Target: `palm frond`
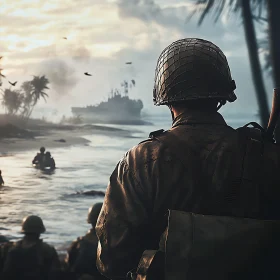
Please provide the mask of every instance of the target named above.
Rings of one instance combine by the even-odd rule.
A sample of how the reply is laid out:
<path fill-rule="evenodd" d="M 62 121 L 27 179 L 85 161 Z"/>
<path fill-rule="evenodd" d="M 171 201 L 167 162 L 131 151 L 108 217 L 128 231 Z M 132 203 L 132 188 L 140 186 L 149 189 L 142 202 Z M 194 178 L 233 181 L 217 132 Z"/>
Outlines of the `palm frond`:
<path fill-rule="evenodd" d="M 211 10 L 211 9 L 213 6 L 215 2 L 215 0 L 204 0 L 206 1 L 200 0 L 202 1 L 197 1 L 202 3 L 199 4 L 202 4 L 204 2 L 206 5 L 202 13 L 198 22 L 198 25 L 201 25 L 205 17 Z"/>

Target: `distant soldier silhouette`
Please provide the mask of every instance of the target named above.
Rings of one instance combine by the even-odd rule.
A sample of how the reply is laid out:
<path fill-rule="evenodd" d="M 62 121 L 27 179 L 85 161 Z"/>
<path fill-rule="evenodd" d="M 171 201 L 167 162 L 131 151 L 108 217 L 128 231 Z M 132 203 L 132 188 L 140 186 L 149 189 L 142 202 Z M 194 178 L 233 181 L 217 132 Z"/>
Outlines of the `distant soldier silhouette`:
<path fill-rule="evenodd" d="M 40 153 L 37 153 L 37 154 L 34 158 L 32 162 L 32 164 L 35 164 L 40 166 L 41 165 L 45 155 L 45 147 L 41 147 L 40 149 Z"/>
<path fill-rule="evenodd" d="M 46 152 L 44 158 L 43 156 L 42 164 L 42 168 L 48 167 L 52 169 L 55 169 L 55 162 L 50 152 Z"/>
<path fill-rule="evenodd" d="M 4 185 L 4 181 L 2 176 L 2 172 L 0 169 L 0 186 Z"/>
<path fill-rule="evenodd" d="M 45 227 L 41 218 L 37 216 L 29 216 L 23 219 L 21 232 L 24 234 L 24 238 L 17 242 L 16 241 L 6 255 L 3 271 L 3 279 L 15 280 L 22 279 L 20 280 L 59 279 L 60 267 L 60 262 L 56 250 L 51 246 L 44 242 L 40 238 L 40 234 L 45 232 Z"/>
<path fill-rule="evenodd" d="M 90 275 L 95 280 L 102 280 L 108 279 L 101 275 L 97 269 L 96 264 L 96 256 L 98 240 L 95 232 L 95 228 L 96 222 L 102 206 L 102 203 L 97 203 L 90 207 L 89 209 L 87 222 L 93 226 L 85 236 L 79 238 L 71 244 L 70 248 L 69 248 L 67 256 L 65 260 L 71 272 L 74 273 L 77 279 L 90 279 Z"/>

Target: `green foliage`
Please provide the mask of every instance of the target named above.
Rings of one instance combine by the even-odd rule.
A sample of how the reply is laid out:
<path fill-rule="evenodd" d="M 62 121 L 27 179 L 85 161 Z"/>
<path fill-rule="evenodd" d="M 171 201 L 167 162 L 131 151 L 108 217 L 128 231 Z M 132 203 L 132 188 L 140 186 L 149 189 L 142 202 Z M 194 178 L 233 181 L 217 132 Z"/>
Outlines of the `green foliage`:
<path fill-rule="evenodd" d="M 3 91 L 2 98 L 2 104 L 5 108 L 8 114 L 16 114 L 19 110 L 21 106 L 23 99 L 23 97 L 20 91 L 16 90 L 6 89 Z"/>
<path fill-rule="evenodd" d="M 21 86 L 20 90 L 14 90 L 8 89 L 2 90 L 2 105 L 9 114 L 14 114 L 18 113 L 24 118 L 29 118 L 34 108 L 40 99 L 42 98 L 46 101 L 48 94 L 44 90 L 49 89 L 48 85 L 50 81 L 44 76 L 34 76 L 32 80 L 23 82 Z"/>
<path fill-rule="evenodd" d="M 229 14 L 234 13 L 240 13 L 242 6 L 242 0 L 194 0 L 193 13 L 191 14 L 191 18 L 195 14 L 200 14 L 198 25 L 201 25 L 206 16 L 212 13 L 214 17 L 214 21 L 217 22 L 224 11 Z M 250 3 L 253 20 L 254 19 L 257 21 L 265 21 L 267 20 L 263 17 L 266 11 L 266 0 L 247 0 L 251 2 Z"/>
<path fill-rule="evenodd" d="M 33 104 L 35 105 L 41 97 L 46 101 L 46 97 L 48 97 L 48 96 L 44 91 L 45 89 L 49 89 L 47 85 L 49 84 L 49 81 L 44 75 L 40 77 L 38 76 L 34 76 L 33 80 L 30 81 L 31 86 L 33 87 L 32 90 Z"/>

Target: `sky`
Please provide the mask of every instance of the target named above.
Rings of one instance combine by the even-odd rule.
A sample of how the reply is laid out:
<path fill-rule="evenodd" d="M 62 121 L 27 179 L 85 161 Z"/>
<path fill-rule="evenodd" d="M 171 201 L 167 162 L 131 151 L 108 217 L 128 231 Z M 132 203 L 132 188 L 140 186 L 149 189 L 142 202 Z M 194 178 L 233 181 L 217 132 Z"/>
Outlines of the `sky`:
<path fill-rule="evenodd" d="M 82 106 L 94 104 L 106 100 L 111 88 L 119 87 L 123 79 L 135 79 L 137 86 L 130 91 L 131 98 L 140 99 L 144 102 L 144 113 L 166 113 L 167 109 L 153 106 L 152 97 L 154 74 L 157 60 L 162 50 L 174 41 L 189 37 L 201 38 L 211 41 L 220 47 L 227 56 L 233 77 L 237 86 L 236 93 L 238 97 L 237 101 L 222 108 L 221 112 L 231 115 L 256 114 L 258 110 L 254 90 L 242 24 L 240 17 L 235 15 L 223 15 L 220 21 L 215 24 L 212 17 L 207 17 L 201 26 L 197 25 L 197 16 L 188 19 L 193 9 L 193 0 L 59 0 L 1 0 L 0 13 L 0 50 L 2 74 L 6 75 L 8 80 L 3 79 L 2 88 L 10 88 L 8 81 L 17 81 L 16 90 L 24 81 L 31 80 L 33 75 L 45 75 L 50 81 L 49 99 L 46 104 L 42 99 L 34 112 L 35 115 L 41 117 L 52 109 L 62 114 L 71 115 L 71 106 Z M 272 84 L 269 76 L 264 74 L 269 102 L 272 97 Z M 257 26 L 258 36 L 261 36 L 262 26 Z M 89 72 L 93 76 L 85 76 L 83 72 Z M 132 65 L 126 64 L 130 60 Z"/>

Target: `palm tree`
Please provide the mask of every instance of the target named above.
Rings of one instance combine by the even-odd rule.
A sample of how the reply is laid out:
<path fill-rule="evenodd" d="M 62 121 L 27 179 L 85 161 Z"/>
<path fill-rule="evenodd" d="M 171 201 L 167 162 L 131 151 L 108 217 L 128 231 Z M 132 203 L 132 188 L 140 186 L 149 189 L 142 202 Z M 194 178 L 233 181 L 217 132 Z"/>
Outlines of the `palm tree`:
<path fill-rule="evenodd" d="M 240 12 L 243 20 L 243 24 L 248 51 L 251 68 L 252 75 L 256 92 L 257 98 L 258 103 L 260 111 L 261 122 L 263 126 L 267 125 L 269 116 L 269 112 L 267 98 L 263 80 L 261 66 L 259 58 L 258 50 L 258 46 L 254 26 L 253 19 L 262 19 L 262 12 L 265 6 L 265 0 L 196 0 L 196 8 L 193 13 L 200 12 L 201 14 L 198 22 L 199 26 L 203 21 L 206 15 L 208 15 L 213 10 L 215 14 L 215 21 L 217 21 L 226 7 L 229 9 L 229 12 L 233 12 L 235 13 Z M 253 14 L 257 11 L 257 15 Z"/>
<path fill-rule="evenodd" d="M 3 91 L 2 89 L 2 104 L 5 109 L 7 113 L 13 115 L 17 113 L 21 106 L 23 99 L 22 101 L 22 96 L 20 91 L 16 90 L 6 89 Z"/>
<path fill-rule="evenodd" d="M 270 50 L 271 60 L 271 64 L 273 71 L 273 78 L 275 86 L 276 87 L 280 87 L 280 51 L 279 53 L 280 47 L 280 42 L 279 29 L 278 29 L 280 22 L 279 15 L 278 13 L 280 8 L 280 4 L 279 1 L 271 0 L 267 0 L 267 10 L 268 14 L 269 30 L 269 35 L 270 41 L 269 39 Z"/>
<path fill-rule="evenodd" d="M 46 97 L 49 95 L 44 92 L 45 89 L 49 89 L 47 85 L 49 84 L 49 81 L 44 75 L 40 77 L 38 76 L 34 76 L 33 80 L 30 81 L 30 82 L 33 87 L 32 93 L 33 99 L 33 106 L 36 104 L 41 97 L 46 101 Z"/>
<path fill-rule="evenodd" d="M 273 75 L 272 75 L 275 87 L 280 87 L 280 51 L 279 53 L 280 47 L 280 39 L 279 32 L 278 28 L 280 23 L 279 13 L 280 5 L 279 0 L 278 1 L 272 0 L 267 0 L 267 9 L 269 28 L 269 39 L 270 37 L 269 44 L 270 48 L 269 49 L 269 55 L 267 58 L 269 59 L 267 64 L 272 63 L 270 64 L 271 66 Z M 275 134 L 275 138 L 277 142 L 280 142 L 280 125 L 278 120 L 278 124 L 276 128 Z"/>
<path fill-rule="evenodd" d="M 28 119 L 32 113 L 33 110 L 35 106 L 41 97 L 46 101 L 46 97 L 48 97 L 48 94 L 44 92 L 47 89 L 49 89 L 47 85 L 49 84 L 49 81 L 44 75 L 40 77 L 38 76 L 34 76 L 32 80 L 24 82 L 21 87 L 24 92 L 23 107 L 23 109 L 21 113 L 22 116 Z"/>
<path fill-rule="evenodd" d="M 30 81 L 26 81 L 22 84 L 21 88 L 23 91 L 23 97 L 24 95 L 23 102 L 23 109 L 21 113 L 22 116 L 25 117 L 29 117 L 32 111 L 31 108 L 32 108 L 33 98 L 32 93 L 33 87 Z"/>

